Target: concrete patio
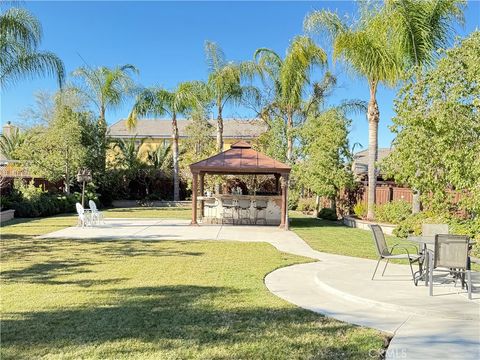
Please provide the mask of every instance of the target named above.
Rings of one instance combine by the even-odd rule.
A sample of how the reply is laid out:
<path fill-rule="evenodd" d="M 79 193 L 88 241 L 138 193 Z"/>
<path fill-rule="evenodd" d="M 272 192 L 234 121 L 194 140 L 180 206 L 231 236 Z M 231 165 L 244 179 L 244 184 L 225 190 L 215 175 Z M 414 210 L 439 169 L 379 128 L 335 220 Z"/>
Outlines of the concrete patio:
<path fill-rule="evenodd" d="M 433 298 L 428 295 L 428 288 L 423 285 L 415 287 L 411 280 L 408 266 L 390 264 L 383 278 L 379 272 L 375 281 L 370 280 L 376 261 L 365 259 L 322 253 L 312 249 L 294 233 L 271 226 L 243 226 L 219 225 L 189 226 L 189 220 L 127 219 L 108 219 L 103 225 L 85 228 L 71 227 L 41 236 L 44 238 L 84 239 L 193 240 L 209 240 L 259 242 L 268 242 L 280 251 L 308 257 L 319 261 L 311 263 L 296 265 L 276 270 L 266 276 L 265 284 L 272 293 L 290 302 L 307 309 L 351 323 L 370 327 L 390 333 L 393 337 L 386 355 L 386 359 L 480 359 L 480 273 L 474 273 L 473 280 L 476 287 L 472 301 L 468 300 L 465 290 L 448 283 L 435 285 Z"/>

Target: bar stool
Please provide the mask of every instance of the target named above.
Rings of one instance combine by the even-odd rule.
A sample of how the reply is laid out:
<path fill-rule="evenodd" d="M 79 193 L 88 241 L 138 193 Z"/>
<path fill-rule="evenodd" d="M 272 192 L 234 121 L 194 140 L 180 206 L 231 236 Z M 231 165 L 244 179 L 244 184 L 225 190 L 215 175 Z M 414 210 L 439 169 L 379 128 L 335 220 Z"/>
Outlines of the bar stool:
<path fill-rule="evenodd" d="M 256 225 L 259 221 L 263 221 L 265 225 L 266 224 L 267 224 L 266 216 L 267 202 L 266 200 L 255 200 L 254 206 L 255 210 L 255 218 L 254 220 Z"/>
<path fill-rule="evenodd" d="M 206 218 L 211 218 L 211 223 L 216 222 L 214 223 L 218 223 L 217 213 L 218 201 L 217 199 L 209 199 L 204 201 L 204 205 L 206 210 Z"/>
<path fill-rule="evenodd" d="M 223 199 L 221 200 L 222 204 L 222 223 L 223 225 L 225 219 L 230 218 L 232 219 L 232 224 L 235 224 L 235 219 L 234 215 L 236 210 L 237 205 L 236 205 L 234 200 L 232 199 Z"/>
<path fill-rule="evenodd" d="M 238 211 L 239 223 L 242 224 L 244 220 L 248 220 L 248 224 L 251 224 L 250 214 L 250 210 L 251 202 L 249 199 L 242 199 L 238 200 Z"/>

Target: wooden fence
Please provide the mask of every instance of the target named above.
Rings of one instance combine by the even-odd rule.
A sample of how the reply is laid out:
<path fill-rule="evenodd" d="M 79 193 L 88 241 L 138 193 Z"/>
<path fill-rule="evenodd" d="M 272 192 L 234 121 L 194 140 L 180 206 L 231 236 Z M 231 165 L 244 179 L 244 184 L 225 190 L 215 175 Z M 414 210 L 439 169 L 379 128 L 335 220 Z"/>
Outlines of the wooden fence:
<path fill-rule="evenodd" d="M 413 201 L 413 192 L 410 188 L 400 187 L 390 185 L 388 186 L 377 186 L 376 191 L 376 204 L 380 205 L 392 201 L 403 200 L 411 204 Z M 357 190 L 356 197 L 357 202 L 362 202 L 367 204 L 368 194 L 368 186 L 364 186 Z M 452 201 L 454 203 L 458 203 L 462 196 L 460 192 L 452 191 L 453 198 Z"/>
<path fill-rule="evenodd" d="M 378 186 L 376 189 L 376 204 L 380 205 L 386 203 L 393 201 L 399 200 L 403 200 L 411 204 L 413 200 L 413 193 L 411 189 L 402 187 L 388 186 Z M 368 196 L 368 185 L 360 189 L 357 196 L 357 200 L 366 204 Z"/>

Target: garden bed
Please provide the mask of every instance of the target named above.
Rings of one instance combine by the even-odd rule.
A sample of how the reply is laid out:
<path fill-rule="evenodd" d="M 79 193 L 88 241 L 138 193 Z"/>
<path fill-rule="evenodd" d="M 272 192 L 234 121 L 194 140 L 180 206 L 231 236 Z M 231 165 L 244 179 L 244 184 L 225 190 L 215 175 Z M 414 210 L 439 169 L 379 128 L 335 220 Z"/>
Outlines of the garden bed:
<path fill-rule="evenodd" d="M 346 226 L 360 229 L 365 230 L 370 230 L 369 225 L 374 224 L 380 225 L 384 233 L 388 235 L 392 235 L 393 231 L 396 227 L 396 225 L 390 224 L 383 224 L 381 223 L 364 220 L 354 217 L 350 216 L 346 216 L 343 218 L 343 222 Z"/>

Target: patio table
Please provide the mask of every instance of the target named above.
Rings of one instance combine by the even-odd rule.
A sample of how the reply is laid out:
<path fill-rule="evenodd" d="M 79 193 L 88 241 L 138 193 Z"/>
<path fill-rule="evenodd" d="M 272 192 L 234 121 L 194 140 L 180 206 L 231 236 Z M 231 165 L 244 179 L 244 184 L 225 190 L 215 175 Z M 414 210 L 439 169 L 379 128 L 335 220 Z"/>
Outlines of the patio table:
<path fill-rule="evenodd" d="M 92 210 L 88 208 L 86 208 L 85 207 L 84 212 L 85 217 L 88 221 L 86 225 L 87 226 L 92 226 L 93 224 L 93 217 Z"/>
<path fill-rule="evenodd" d="M 430 268 L 430 257 L 433 255 L 435 242 L 435 236 L 408 236 L 406 240 L 419 244 L 422 248 L 423 253 L 424 257 L 425 271 L 419 274 L 419 276 L 414 280 L 416 284 L 420 279 L 424 278 L 425 286 L 428 286 L 428 272 Z M 469 248 L 477 242 L 472 240 L 469 240 Z M 468 258 L 467 268 L 470 269 L 470 258 Z"/>

